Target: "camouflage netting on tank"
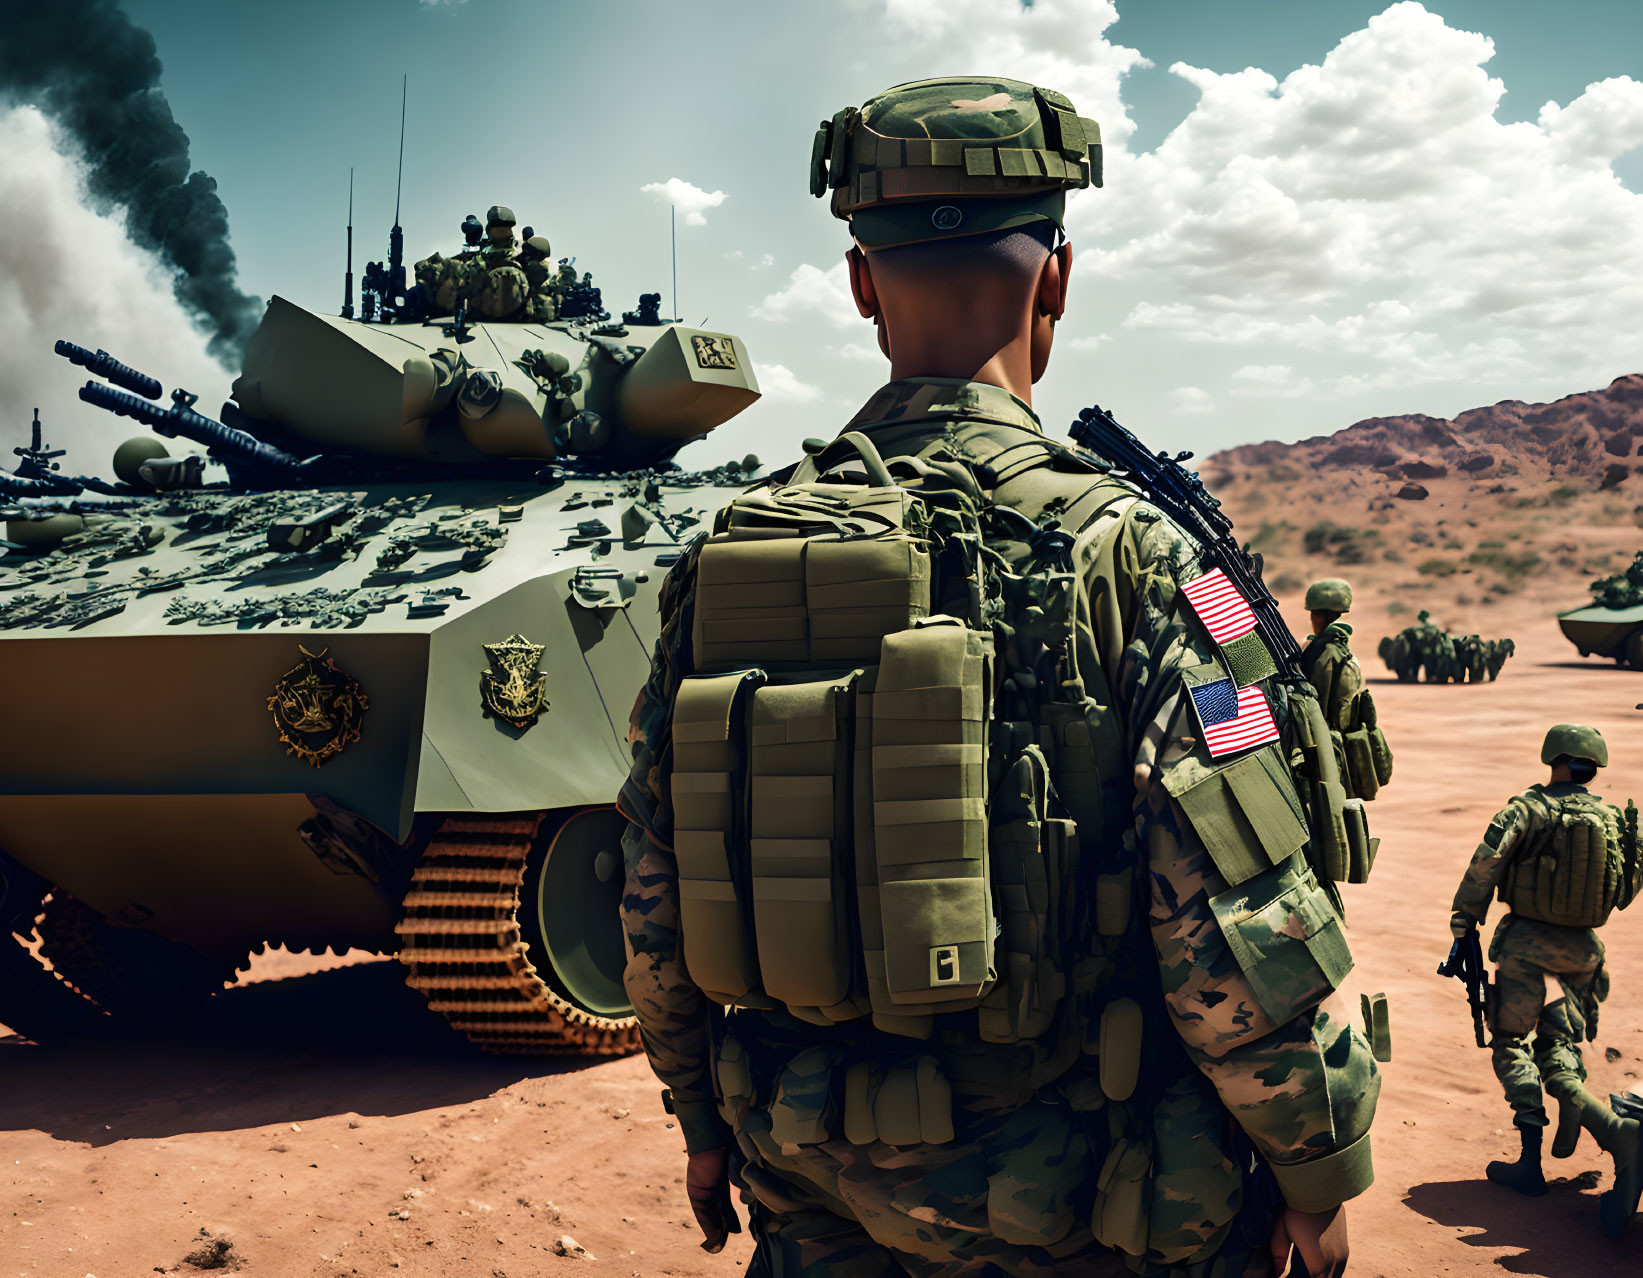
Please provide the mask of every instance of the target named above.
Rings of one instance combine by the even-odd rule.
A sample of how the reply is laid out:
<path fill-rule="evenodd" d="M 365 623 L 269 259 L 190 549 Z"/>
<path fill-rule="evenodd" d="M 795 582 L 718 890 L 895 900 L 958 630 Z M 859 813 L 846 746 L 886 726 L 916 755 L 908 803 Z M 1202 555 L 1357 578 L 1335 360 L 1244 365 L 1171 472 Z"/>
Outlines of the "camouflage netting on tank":
<path fill-rule="evenodd" d="M 1599 606 L 1618 609 L 1636 606 L 1643 603 L 1643 551 L 1639 551 L 1629 566 L 1621 573 L 1594 580 L 1590 586 L 1594 603 Z"/>

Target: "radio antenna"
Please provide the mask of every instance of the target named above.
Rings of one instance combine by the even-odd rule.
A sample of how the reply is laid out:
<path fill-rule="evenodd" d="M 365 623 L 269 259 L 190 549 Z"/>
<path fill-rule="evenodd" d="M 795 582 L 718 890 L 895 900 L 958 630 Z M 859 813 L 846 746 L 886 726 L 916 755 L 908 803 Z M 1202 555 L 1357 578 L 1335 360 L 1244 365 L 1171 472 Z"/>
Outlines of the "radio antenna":
<path fill-rule="evenodd" d="M 672 249 L 672 307 L 674 314 L 674 321 L 678 323 L 679 315 L 677 300 L 677 248 L 676 225 L 676 206 L 670 205 L 670 234 Z"/>
<path fill-rule="evenodd" d="M 398 175 L 396 179 L 396 201 L 395 224 L 399 225 L 403 170 L 403 155 L 405 131 L 408 73 L 402 73 L 402 116 L 398 163 Z"/>
<path fill-rule="evenodd" d="M 353 190 L 354 169 L 351 165 L 350 171 L 348 224 L 347 222 L 345 281 L 344 299 L 341 314 L 343 318 L 352 319 L 354 315 L 353 296 L 353 274 L 351 265 Z"/>
<path fill-rule="evenodd" d="M 403 234 L 400 222 L 400 200 L 402 188 L 403 162 L 408 74 L 402 74 L 402 115 L 399 151 L 398 176 L 396 180 L 396 204 L 395 221 L 390 234 L 389 265 L 389 289 L 393 304 L 397 307 L 403 304 L 403 298 L 407 288 L 403 259 Z"/>

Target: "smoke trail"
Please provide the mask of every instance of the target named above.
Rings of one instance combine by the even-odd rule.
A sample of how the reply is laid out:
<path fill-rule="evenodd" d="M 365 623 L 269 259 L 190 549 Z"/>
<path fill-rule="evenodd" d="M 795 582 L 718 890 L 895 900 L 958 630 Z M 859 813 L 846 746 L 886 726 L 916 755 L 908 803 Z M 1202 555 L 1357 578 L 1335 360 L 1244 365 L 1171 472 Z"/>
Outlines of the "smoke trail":
<path fill-rule="evenodd" d="M 6 37 L 0 44 L 0 93 L 37 105 L 70 135 L 87 160 L 87 189 L 96 203 L 124 206 L 128 233 L 137 245 L 154 252 L 177 271 L 173 286 L 178 300 L 208 333 L 210 352 L 220 360 L 236 361 L 261 314 L 261 302 L 237 289 L 234 253 L 228 242 L 227 213 L 212 178 L 200 171 L 189 172 L 188 139 L 158 87 L 162 69 L 151 34 L 134 26 L 113 0 L 59 0 L 9 7 Z"/>

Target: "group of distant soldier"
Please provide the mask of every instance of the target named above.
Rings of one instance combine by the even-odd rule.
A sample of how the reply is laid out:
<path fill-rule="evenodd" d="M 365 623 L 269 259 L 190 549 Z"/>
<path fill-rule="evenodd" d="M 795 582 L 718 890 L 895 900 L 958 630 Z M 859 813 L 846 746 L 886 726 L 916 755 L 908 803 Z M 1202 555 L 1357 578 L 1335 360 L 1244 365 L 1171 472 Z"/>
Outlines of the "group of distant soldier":
<path fill-rule="evenodd" d="M 546 322 L 562 318 L 603 314 L 599 290 L 593 286 L 591 272 L 578 276 L 570 259 L 554 263 L 548 238 L 523 227 L 523 242 L 515 238 L 516 215 L 507 206 L 491 206 L 483 226 L 472 213 L 463 221 L 464 249 L 448 259 L 437 253 L 415 264 L 416 279 L 430 303 L 432 314 L 461 314 L 477 320 Z"/>
<path fill-rule="evenodd" d="M 1516 651 L 1514 641 L 1509 638 L 1483 640 L 1478 634 L 1452 635 L 1431 622 L 1429 611 L 1421 610 L 1416 624 L 1380 641 L 1378 653 L 1401 682 L 1418 682 L 1423 670 L 1428 683 L 1478 683 L 1495 680 L 1509 657 Z"/>

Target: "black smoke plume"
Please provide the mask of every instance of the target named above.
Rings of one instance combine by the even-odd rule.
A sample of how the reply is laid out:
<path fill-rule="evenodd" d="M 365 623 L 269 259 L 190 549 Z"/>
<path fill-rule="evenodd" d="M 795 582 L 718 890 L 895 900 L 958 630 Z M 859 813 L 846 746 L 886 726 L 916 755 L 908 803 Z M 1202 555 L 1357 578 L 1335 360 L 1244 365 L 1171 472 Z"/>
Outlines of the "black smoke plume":
<path fill-rule="evenodd" d="M 87 160 L 89 194 L 103 207 L 124 206 L 130 239 L 175 268 L 175 296 L 209 335 L 209 351 L 220 360 L 236 361 L 260 316 L 263 304 L 237 289 L 235 256 L 228 242 L 228 217 L 210 175 L 189 171 L 189 140 L 158 87 L 162 70 L 152 35 L 134 25 L 113 0 L 39 0 L 9 5 L 0 38 L 0 94 L 38 106 L 71 137 Z"/>

